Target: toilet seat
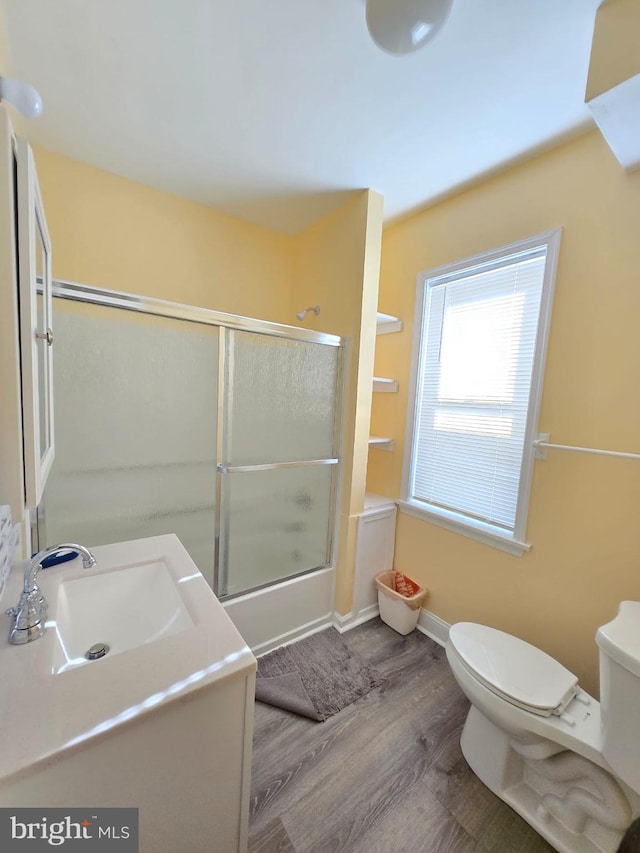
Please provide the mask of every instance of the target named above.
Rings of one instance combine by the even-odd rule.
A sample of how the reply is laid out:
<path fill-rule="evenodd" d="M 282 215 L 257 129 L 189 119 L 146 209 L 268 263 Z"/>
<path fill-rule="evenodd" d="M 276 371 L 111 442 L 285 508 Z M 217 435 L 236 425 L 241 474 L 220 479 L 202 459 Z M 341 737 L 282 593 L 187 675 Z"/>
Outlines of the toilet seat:
<path fill-rule="evenodd" d="M 454 624 L 449 631 L 449 641 L 460 661 L 471 674 L 486 687 L 509 703 L 532 713 L 542 716 L 561 715 L 579 690 L 577 677 L 554 659 L 539 649 L 514 636 L 487 626 L 467 622 Z"/>

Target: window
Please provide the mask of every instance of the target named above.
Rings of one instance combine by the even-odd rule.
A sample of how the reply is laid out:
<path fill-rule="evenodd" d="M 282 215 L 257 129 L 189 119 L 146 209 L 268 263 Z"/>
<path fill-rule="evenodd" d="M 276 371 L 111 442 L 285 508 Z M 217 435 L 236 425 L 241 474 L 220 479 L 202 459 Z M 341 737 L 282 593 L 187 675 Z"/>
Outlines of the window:
<path fill-rule="evenodd" d="M 531 547 L 524 542 L 545 356 L 560 235 L 558 230 L 455 264 L 418 275 L 416 323 L 402 509 L 517 554 Z"/>

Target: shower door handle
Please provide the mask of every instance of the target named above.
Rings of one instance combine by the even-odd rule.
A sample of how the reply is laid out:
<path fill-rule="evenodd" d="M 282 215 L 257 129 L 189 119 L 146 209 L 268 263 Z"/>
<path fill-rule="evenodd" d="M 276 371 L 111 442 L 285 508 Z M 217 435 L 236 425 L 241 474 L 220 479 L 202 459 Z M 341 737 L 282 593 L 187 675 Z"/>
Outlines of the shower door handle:
<path fill-rule="evenodd" d="M 51 328 L 47 328 L 45 332 L 36 332 L 35 337 L 38 339 L 45 340 L 48 346 L 52 346 L 53 342 L 53 333 Z"/>

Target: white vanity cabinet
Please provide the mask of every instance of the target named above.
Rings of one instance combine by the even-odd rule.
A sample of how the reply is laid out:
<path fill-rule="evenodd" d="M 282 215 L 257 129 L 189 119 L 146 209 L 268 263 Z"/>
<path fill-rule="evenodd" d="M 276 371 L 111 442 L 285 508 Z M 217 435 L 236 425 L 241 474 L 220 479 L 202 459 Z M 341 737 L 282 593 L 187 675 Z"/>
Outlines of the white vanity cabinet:
<path fill-rule="evenodd" d="M 23 548 L 25 555 L 28 548 L 26 510 L 39 504 L 54 455 L 52 352 L 51 247 L 31 149 L 26 142 L 15 138 L 7 109 L 0 103 L 0 387 L 2 394 L 0 409 L 0 504 L 10 504 L 14 520 L 23 526 Z"/>
<path fill-rule="evenodd" d="M 0 642 L 0 665 L 5 690 L 0 691 L 0 716 L 5 734 L 0 752 L 0 808 L 35 806 L 57 808 L 125 807 L 139 809 L 139 853 L 247 853 L 256 659 L 177 537 L 171 534 L 92 548 L 97 565 L 85 571 L 79 558 L 42 572 L 37 581 L 49 605 L 49 623 L 42 637 L 21 646 Z M 23 583 L 24 566 L 17 564 L 7 580 L 7 603 L 17 602 Z M 99 641 L 110 647 L 102 658 L 89 661 L 73 647 L 78 639 L 85 648 Z M 0 612 L 0 634 L 8 636 L 10 617 Z"/>

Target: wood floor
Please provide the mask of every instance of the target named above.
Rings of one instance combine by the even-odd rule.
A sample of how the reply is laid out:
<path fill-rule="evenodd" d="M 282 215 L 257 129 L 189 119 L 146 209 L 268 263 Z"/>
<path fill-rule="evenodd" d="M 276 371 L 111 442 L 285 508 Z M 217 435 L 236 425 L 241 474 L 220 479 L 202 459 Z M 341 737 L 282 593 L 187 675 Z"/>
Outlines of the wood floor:
<path fill-rule="evenodd" d="M 469 705 L 450 673 L 443 648 L 416 631 L 404 638 L 376 619 L 342 635 L 349 645 L 388 677 L 384 684 L 325 722 L 317 723 L 260 703 L 256 704 L 249 852 L 254 853 L 542 853 L 553 849 L 521 818 L 480 783 L 466 765 L 459 748 L 459 737 Z"/>

